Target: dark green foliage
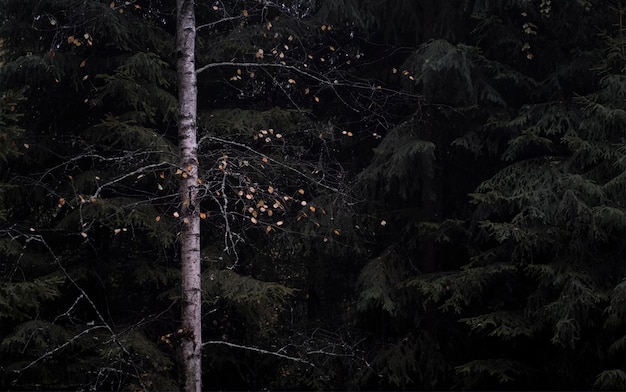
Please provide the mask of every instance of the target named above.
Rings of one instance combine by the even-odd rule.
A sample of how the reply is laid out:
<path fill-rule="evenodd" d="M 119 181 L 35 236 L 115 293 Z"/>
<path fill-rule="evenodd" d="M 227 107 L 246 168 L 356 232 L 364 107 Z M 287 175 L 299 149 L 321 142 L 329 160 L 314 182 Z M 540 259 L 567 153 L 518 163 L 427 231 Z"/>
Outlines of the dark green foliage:
<path fill-rule="evenodd" d="M 626 5 L 619 1 L 399 1 L 393 7 L 378 1 L 291 1 L 273 4 L 251 1 L 198 2 L 199 140 L 203 273 L 204 386 L 209 389 L 624 389 L 626 184 L 626 88 L 623 21 Z M 178 389 L 179 292 L 178 237 L 181 221 L 177 182 L 187 169 L 178 167 L 173 1 L 2 1 L 0 31 L 0 380 L 4 389 Z"/>

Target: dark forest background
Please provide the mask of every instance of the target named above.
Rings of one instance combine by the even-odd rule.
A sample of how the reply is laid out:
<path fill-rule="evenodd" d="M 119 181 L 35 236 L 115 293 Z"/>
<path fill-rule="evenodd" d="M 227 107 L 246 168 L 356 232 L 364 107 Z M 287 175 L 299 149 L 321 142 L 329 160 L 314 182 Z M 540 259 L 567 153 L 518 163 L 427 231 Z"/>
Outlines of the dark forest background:
<path fill-rule="evenodd" d="M 626 390 L 626 251 L 626 0 L 395 0 L 197 1 L 198 39 L 197 49 L 203 246 L 203 384 L 206 389 L 349 390 L 429 389 L 520 390 Z M 175 390 L 182 384 L 176 352 L 180 317 L 178 179 L 185 174 L 177 164 L 174 0 L 0 0 L 0 390 Z"/>

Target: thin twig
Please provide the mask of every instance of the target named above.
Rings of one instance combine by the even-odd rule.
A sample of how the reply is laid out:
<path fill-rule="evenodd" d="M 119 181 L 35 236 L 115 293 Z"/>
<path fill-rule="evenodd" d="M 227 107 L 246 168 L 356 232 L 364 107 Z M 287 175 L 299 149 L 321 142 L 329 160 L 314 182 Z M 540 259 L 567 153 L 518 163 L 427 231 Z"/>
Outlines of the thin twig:
<path fill-rule="evenodd" d="M 209 345 L 222 345 L 234 348 L 255 352 L 262 354 L 274 356 L 285 359 L 306 364 L 312 367 L 316 366 L 311 362 L 301 358 L 291 356 L 277 352 L 267 350 L 251 346 L 241 345 L 233 343 L 222 341 L 207 341 L 202 344 L 203 347 Z"/>

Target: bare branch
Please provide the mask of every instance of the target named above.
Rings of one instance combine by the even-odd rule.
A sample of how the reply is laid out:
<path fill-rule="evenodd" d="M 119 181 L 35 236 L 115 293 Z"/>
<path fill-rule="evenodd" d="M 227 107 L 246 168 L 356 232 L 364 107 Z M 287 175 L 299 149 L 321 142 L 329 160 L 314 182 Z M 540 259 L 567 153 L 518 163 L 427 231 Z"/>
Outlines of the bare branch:
<path fill-rule="evenodd" d="M 242 16 L 235 16 L 231 17 L 225 17 L 217 21 L 197 26 L 196 31 L 207 28 L 211 28 L 228 21 L 242 19 Z"/>
<path fill-rule="evenodd" d="M 70 339 L 61 345 L 52 350 L 48 351 L 22 368 L 15 372 L 20 373 L 28 369 L 38 363 L 52 356 L 63 349 L 82 336 L 91 332 L 98 329 L 108 328 L 103 325 L 98 325 L 90 328 L 81 332 Z"/>
<path fill-rule="evenodd" d="M 234 348 L 255 352 L 262 354 L 269 355 L 289 360 L 306 364 L 312 367 L 316 366 L 311 362 L 301 358 L 291 356 L 277 352 L 267 350 L 251 346 L 241 345 L 233 343 L 222 341 L 207 341 L 202 344 L 203 347 L 207 345 L 222 345 Z"/>
<path fill-rule="evenodd" d="M 211 68 L 228 67 L 246 67 L 269 68 L 277 68 L 291 70 L 299 74 L 310 78 L 320 83 L 320 84 L 329 86 L 333 89 L 340 86 L 353 88 L 375 92 L 375 91 L 391 93 L 394 95 L 400 95 L 419 99 L 419 95 L 397 90 L 389 89 L 375 84 L 368 80 L 360 81 L 342 81 L 331 79 L 321 74 L 308 70 L 304 70 L 294 65 L 274 63 L 241 62 L 229 61 L 227 62 L 220 62 L 210 63 L 196 69 L 196 75 Z"/>
<path fill-rule="evenodd" d="M 205 140 L 209 140 L 222 143 L 227 144 L 241 148 L 253 153 L 256 155 L 262 156 L 266 158 L 270 161 L 284 168 L 297 174 L 297 175 L 306 179 L 312 183 L 319 185 L 321 187 L 336 193 L 340 193 L 339 189 L 325 184 L 305 174 L 291 166 L 276 160 L 259 152 L 256 150 L 244 144 L 236 142 L 213 136 L 207 136 L 203 136 L 199 143 L 200 144 Z"/>

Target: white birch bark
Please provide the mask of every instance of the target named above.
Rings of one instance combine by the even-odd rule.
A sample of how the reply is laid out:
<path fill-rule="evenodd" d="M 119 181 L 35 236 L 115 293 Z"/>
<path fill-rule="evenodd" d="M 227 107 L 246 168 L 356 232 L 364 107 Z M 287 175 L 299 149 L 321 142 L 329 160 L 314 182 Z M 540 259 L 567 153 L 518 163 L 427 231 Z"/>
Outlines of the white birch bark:
<path fill-rule="evenodd" d="M 180 352 L 184 368 L 184 392 L 201 392 L 201 270 L 199 205 L 197 200 L 198 168 L 197 145 L 197 89 L 195 65 L 195 42 L 196 34 L 194 0 L 177 0 L 177 66 L 179 109 L 178 137 L 181 167 L 183 171 L 180 190 L 181 194 L 181 211 L 182 227 L 180 239 L 181 247 L 182 303 L 182 322 L 183 336 Z"/>

